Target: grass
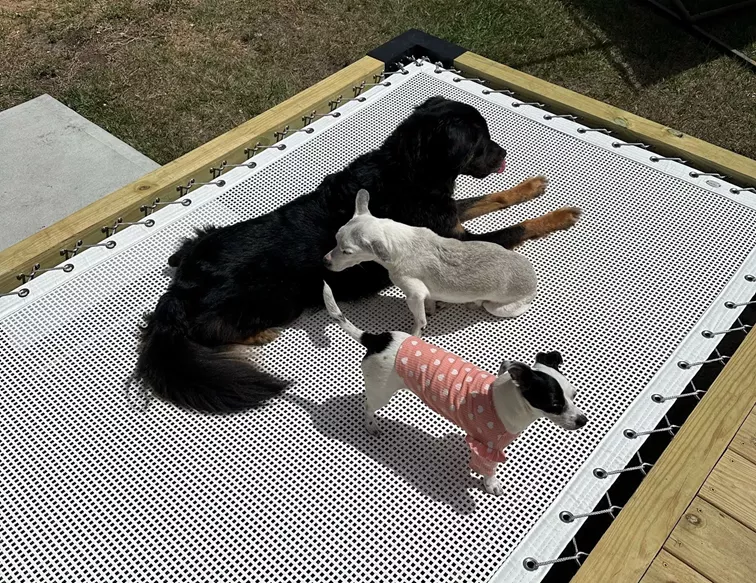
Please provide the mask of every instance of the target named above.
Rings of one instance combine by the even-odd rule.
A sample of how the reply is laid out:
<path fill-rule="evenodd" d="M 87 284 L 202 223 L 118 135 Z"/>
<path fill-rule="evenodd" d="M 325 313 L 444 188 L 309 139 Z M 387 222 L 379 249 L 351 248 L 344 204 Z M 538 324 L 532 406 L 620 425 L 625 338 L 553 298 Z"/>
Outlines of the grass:
<path fill-rule="evenodd" d="M 47 92 L 159 163 L 166 163 L 318 81 L 410 27 L 419 28 L 501 62 L 751 157 L 756 157 L 756 74 L 684 34 L 637 1 L 605 0 L 531 0 L 527 2 L 478 0 L 362 0 L 338 2 L 331 0 L 0 0 L 0 110 Z M 711 25 L 742 50 L 756 56 L 756 11 L 750 10 Z"/>

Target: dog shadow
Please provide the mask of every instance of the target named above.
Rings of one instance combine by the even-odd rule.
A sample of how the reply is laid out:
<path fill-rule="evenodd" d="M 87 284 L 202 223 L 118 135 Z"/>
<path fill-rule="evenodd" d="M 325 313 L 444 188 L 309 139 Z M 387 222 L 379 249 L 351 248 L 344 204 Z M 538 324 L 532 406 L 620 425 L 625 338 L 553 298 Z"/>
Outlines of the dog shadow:
<path fill-rule="evenodd" d="M 468 490 L 472 488 L 482 489 L 481 481 L 473 478 L 468 468 L 467 446 L 462 435 L 450 433 L 438 438 L 409 424 L 379 416 L 380 435 L 374 436 L 368 433 L 364 426 L 364 394 L 339 395 L 318 403 L 290 392 L 281 396 L 282 399 L 300 408 L 309 415 L 315 428 L 325 437 L 342 442 L 388 469 L 422 494 L 434 501 L 444 503 L 459 515 L 470 515 L 476 511 L 476 502 Z"/>
<path fill-rule="evenodd" d="M 402 331 L 410 333 L 415 322 L 404 298 L 376 295 L 365 299 L 351 302 L 338 302 L 345 316 L 359 328 L 366 331 L 377 333 L 389 331 Z M 474 309 L 461 304 L 451 304 L 437 310 L 436 314 L 427 318 L 428 325 L 421 335 L 425 338 L 448 335 L 481 322 L 497 322 L 505 319 L 495 317 L 482 308 Z M 325 348 L 330 345 L 330 341 L 324 329 L 333 322 L 322 307 L 306 312 L 289 327 L 305 331 L 311 343 L 317 348 Z"/>

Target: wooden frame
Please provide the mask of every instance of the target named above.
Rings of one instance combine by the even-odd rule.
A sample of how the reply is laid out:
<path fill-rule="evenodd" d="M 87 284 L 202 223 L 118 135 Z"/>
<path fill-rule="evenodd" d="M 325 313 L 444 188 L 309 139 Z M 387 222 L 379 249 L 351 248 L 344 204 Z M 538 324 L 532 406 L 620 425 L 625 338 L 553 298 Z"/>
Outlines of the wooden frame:
<path fill-rule="evenodd" d="M 574 579 L 574 583 L 609 581 L 616 583 L 637 583 L 644 575 L 682 514 L 746 417 L 756 398 L 756 337 L 751 333 L 744 342 L 624 509 L 598 544 Z M 339 95 L 350 96 L 353 86 L 383 70 L 384 62 L 370 57 L 364 58 L 257 117 L 0 253 L 0 293 L 17 287 L 16 274 L 29 269 L 34 262 L 49 266 L 59 262 L 58 250 L 81 238 L 93 243 L 102 238 L 101 226 L 112 225 L 118 216 L 127 221 L 139 218 L 139 205 L 151 203 L 156 197 L 171 199 L 176 197 L 175 189 L 193 177 L 206 179 L 210 167 L 225 159 L 234 164 L 244 159 L 243 149 L 257 142 L 270 143 L 272 132 L 292 122 L 299 122 L 302 115 L 316 109 L 324 109 L 328 101 Z M 607 128 L 626 138 L 647 143 L 663 154 L 683 157 L 702 169 L 724 173 L 744 186 L 756 185 L 756 161 L 747 158 L 622 110 L 520 72 L 470 52 L 465 52 L 454 58 L 454 65 L 468 76 L 486 79 L 491 86 L 511 89 L 523 97 L 546 103 L 553 111 L 578 115 L 589 124 Z"/>
<path fill-rule="evenodd" d="M 571 583 L 639 583 L 682 515 L 742 424 L 756 400 L 756 335 L 750 333 L 630 500 L 591 553 Z M 486 79 L 492 87 L 512 89 L 521 97 L 542 102 L 555 112 L 575 114 L 591 125 L 607 128 L 624 137 L 649 144 L 661 153 L 681 157 L 703 169 L 721 172 L 745 186 L 756 185 L 756 161 L 752 160 L 625 111 L 531 76 L 468 51 L 456 58 L 453 63 L 468 76 Z"/>
<path fill-rule="evenodd" d="M 384 65 L 381 61 L 366 56 L 280 104 L 156 170 L 102 198 L 22 241 L 0 252 L 0 293 L 10 291 L 18 286 L 17 274 L 29 272 L 34 264 L 39 263 L 43 268 L 53 266 L 61 262 L 60 249 L 71 249 L 77 240 L 83 240 L 87 243 L 95 243 L 106 237 L 101 228 L 112 225 L 120 216 L 126 222 L 139 220 L 142 216 L 139 210 L 140 205 L 150 204 L 157 198 L 174 201 L 178 196 L 176 188 L 194 178 L 199 182 L 211 179 L 210 168 L 226 160 L 231 164 L 245 161 L 244 147 L 253 147 L 258 141 L 267 145 L 273 142 L 273 133 L 287 125 L 298 129 L 302 124 L 301 117 L 314 111 L 328 111 L 328 102 L 341 96 L 345 99 L 353 97 L 353 87 L 364 81 L 371 82 L 374 75 L 383 71 Z"/>

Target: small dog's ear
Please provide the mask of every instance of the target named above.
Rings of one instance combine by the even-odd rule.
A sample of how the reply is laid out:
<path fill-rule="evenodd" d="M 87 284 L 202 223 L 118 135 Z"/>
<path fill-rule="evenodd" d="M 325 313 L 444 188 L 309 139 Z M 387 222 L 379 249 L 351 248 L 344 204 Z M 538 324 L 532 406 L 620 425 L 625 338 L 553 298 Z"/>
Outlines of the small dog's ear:
<path fill-rule="evenodd" d="M 527 389 L 531 381 L 533 372 L 529 366 L 520 362 L 505 361 L 504 360 L 500 366 L 499 375 L 508 372 L 513 381 L 523 390 Z"/>
<path fill-rule="evenodd" d="M 537 353 L 535 359 L 536 363 L 539 363 L 558 370 L 559 366 L 563 364 L 563 360 L 561 354 L 557 351 L 551 351 L 547 353 L 541 352 Z"/>
<path fill-rule="evenodd" d="M 363 244 L 365 248 L 370 250 L 377 258 L 383 261 L 389 261 L 388 251 L 386 245 L 381 241 L 375 240 L 371 241 L 365 240 L 364 239 Z"/>
<path fill-rule="evenodd" d="M 368 191 L 364 189 L 360 189 L 357 194 L 356 197 L 355 215 L 359 215 L 370 214 L 368 206 L 369 204 L 369 195 Z"/>

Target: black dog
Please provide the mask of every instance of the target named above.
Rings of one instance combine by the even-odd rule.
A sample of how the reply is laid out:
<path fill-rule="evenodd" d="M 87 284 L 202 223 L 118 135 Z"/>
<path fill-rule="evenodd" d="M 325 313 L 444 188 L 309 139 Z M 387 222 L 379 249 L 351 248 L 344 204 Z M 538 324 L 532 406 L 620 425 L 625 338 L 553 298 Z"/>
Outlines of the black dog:
<path fill-rule="evenodd" d="M 461 174 L 482 178 L 503 168 L 506 152 L 491 139 L 485 119 L 471 106 L 434 96 L 421 105 L 388 137 L 380 148 L 359 157 L 343 170 L 325 177 L 317 189 L 266 215 L 223 228 L 210 228 L 198 231 L 196 238 L 185 241 L 167 263 L 178 268 L 171 286 L 160 299 L 143 332 L 137 371 L 158 395 L 184 407 L 214 412 L 251 408 L 279 392 L 286 383 L 258 370 L 223 346 L 231 344 L 263 344 L 277 337 L 273 329 L 293 322 L 305 308 L 322 305 L 322 281 L 327 280 L 338 300 L 352 300 L 374 293 L 390 283 L 386 271 L 375 263 L 337 273 L 326 270 L 322 258 L 333 246 L 336 231 L 352 217 L 356 192 L 363 187 L 371 193 L 371 213 L 411 225 L 426 227 L 443 236 L 496 242 L 509 249 L 528 239 L 573 225 L 579 216 L 578 209 L 562 209 L 502 230 L 481 235 L 469 234 L 460 222 L 542 195 L 547 180 L 532 178 L 509 190 L 455 203 L 452 197 L 456 177 Z"/>

